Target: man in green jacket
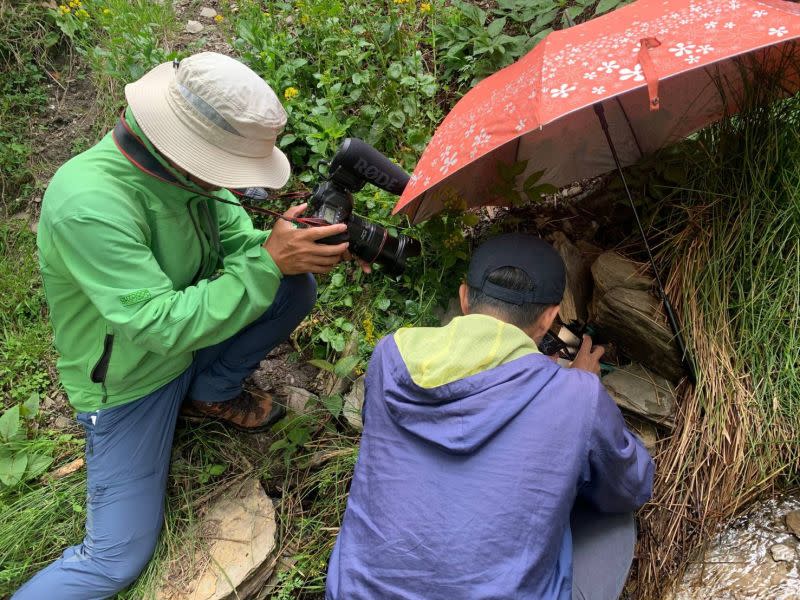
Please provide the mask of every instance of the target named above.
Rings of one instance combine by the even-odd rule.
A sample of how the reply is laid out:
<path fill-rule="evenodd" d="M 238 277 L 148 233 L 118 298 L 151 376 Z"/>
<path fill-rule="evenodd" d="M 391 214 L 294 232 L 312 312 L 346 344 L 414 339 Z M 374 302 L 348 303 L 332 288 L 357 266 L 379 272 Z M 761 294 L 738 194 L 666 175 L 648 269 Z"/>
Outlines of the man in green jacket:
<path fill-rule="evenodd" d="M 181 406 L 193 416 L 216 418 L 244 431 L 264 430 L 281 417 L 282 410 L 268 395 L 243 389 L 242 382 L 274 346 L 287 338 L 316 302 L 315 273 L 329 272 L 346 254 L 347 244 L 323 245 L 316 240 L 345 231 L 345 224 L 305 229 L 279 219 L 271 232 L 257 230 L 229 188 L 282 188 L 291 173 L 288 160 L 275 145 L 287 116 L 273 90 L 253 71 L 230 57 L 204 52 L 177 63 L 164 63 L 124 89 L 128 106 L 115 130 L 58 169 L 45 194 L 38 234 L 40 265 L 54 329 L 60 377 L 85 432 L 88 488 L 86 538 L 32 578 L 13 597 L 17 600 L 108 598 L 132 582 L 150 560 L 162 524 L 164 495 L 175 423 Z M 302 214 L 303 204 L 284 213 L 289 220 Z"/>

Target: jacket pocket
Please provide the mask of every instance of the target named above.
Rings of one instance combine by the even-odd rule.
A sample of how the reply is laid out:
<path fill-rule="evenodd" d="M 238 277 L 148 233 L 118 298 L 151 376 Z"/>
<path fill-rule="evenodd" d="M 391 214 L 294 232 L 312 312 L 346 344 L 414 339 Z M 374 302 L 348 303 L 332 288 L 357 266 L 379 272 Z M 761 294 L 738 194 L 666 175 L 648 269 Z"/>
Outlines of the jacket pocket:
<path fill-rule="evenodd" d="M 105 383 L 106 378 L 110 362 L 113 346 L 114 338 L 114 334 L 106 333 L 103 344 L 103 352 L 92 370 L 90 376 L 92 382 L 97 383 Z"/>

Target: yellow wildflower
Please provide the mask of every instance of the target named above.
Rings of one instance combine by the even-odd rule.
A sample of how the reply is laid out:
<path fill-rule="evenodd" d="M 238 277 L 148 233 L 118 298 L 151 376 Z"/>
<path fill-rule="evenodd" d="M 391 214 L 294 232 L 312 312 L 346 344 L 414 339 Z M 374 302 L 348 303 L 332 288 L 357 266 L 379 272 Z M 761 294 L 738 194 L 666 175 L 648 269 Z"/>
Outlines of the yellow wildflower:
<path fill-rule="evenodd" d="M 284 96 L 286 100 L 290 100 L 298 96 L 300 91 L 293 87 L 287 87 L 284 92 Z"/>
<path fill-rule="evenodd" d="M 77 17 L 84 18 L 88 18 L 89 14 L 86 10 L 81 8 L 82 9 L 77 10 L 76 13 L 75 13 Z"/>
<path fill-rule="evenodd" d="M 306 14 L 302 14 L 300 18 L 300 21 L 302 25 L 308 25 L 310 21 L 310 19 L 308 15 Z"/>
<path fill-rule="evenodd" d="M 107 8 L 104 8 L 102 11 L 103 14 L 105 15 L 109 15 L 112 13 L 111 9 Z"/>
<path fill-rule="evenodd" d="M 375 344 L 375 339 L 374 324 L 372 318 L 369 314 L 363 319 L 362 324 L 364 328 L 364 335 L 365 341 L 371 345 Z"/>
<path fill-rule="evenodd" d="M 214 16 L 214 21 L 218 23 L 219 23 L 224 20 L 224 16 L 218 14 Z"/>
<path fill-rule="evenodd" d="M 419 11 L 422 13 L 429 13 L 431 10 L 431 4 L 426 2 L 422 2 L 419 7 Z"/>
<path fill-rule="evenodd" d="M 394 3 L 400 5 L 405 4 L 409 1 L 407 0 L 394 0 Z"/>
<path fill-rule="evenodd" d="M 58 7 L 61 14 L 65 15 L 71 12 L 71 8 L 68 7 L 62 4 Z"/>
<path fill-rule="evenodd" d="M 69 7 L 74 8 L 80 8 L 81 6 L 81 1 L 79 0 L 70 0 L 69 3 Z"/>

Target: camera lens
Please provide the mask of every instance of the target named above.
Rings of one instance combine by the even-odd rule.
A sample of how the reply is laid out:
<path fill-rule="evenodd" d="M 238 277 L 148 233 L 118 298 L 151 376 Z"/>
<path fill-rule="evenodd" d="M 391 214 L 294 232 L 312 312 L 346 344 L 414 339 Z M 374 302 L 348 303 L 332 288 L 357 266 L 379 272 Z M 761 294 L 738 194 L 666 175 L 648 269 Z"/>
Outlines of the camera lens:
<path fill-rule="evenodd" d="M 418 240 L 402 235 L 396 237 L 389 234 L 386 228 L 352 214 L 348 224 L 348 232 L 350 240 L 350 249 L 356 255 L 366 261 L 380 264 L 387 268 L 391 273 L 399 274 L 405 269 L 407 259 L 421 254 L 421 246 Z"/>

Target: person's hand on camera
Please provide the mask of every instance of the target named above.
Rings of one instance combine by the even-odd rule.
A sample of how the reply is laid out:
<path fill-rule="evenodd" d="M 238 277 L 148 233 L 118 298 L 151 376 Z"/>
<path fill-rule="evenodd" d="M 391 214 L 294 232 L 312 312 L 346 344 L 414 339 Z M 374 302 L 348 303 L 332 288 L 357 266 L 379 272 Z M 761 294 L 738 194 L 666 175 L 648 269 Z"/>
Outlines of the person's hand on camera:
<path fill-rule="evenodd" d="M 332 270 L 342 259 L 348 247 L 348 242 L 332 245 L 317 243 L 320 239 L 343 233 L 348 229 L 344 223 L 318 227 L 295 228 L 292 223 L 283 219 L 278 219 L 274 226 L 270 235 L 263 245 L 283 275 L 291 275 L 308 272 L 315 273 L 326 273 Z M 289 218 L 297 218 L 306 210 L 306 203 L 288 209 L 283 215 Z"/>
<path fill-rule="evenodd" d="M 359 257 L 352 254 L 348 250 L 344 252 L 343 257 L 344 260 L 355 260 L 358 264 L 364 273 L 368 274 L 372 272 L 371 265 Z"/>
<path fill-rule="evenodd" d="M 584 334 L 580 348 L 575 359 L 569 367 L 585 370 L 600 376 L 600 361 L 605 351 L 604 346 L 593 346 L 591 337 Z"/>

